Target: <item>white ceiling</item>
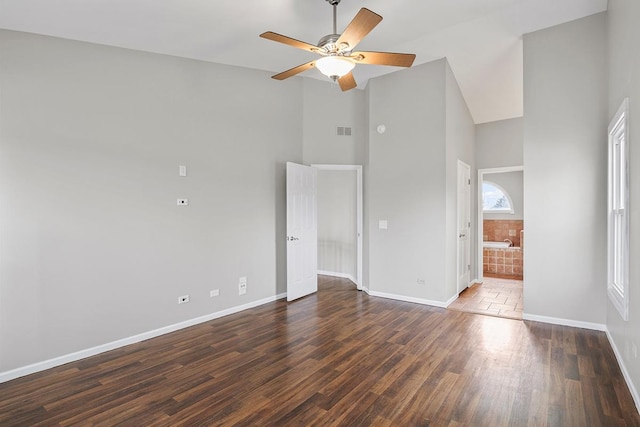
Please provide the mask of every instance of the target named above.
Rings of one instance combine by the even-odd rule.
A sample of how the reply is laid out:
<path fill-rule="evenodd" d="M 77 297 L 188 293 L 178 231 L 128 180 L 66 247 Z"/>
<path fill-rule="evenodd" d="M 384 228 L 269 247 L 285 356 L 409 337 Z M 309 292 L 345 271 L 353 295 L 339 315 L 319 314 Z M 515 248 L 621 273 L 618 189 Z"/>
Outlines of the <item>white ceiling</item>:
<path fill-rule="evenodd" d="M 257 37 L 260 33 L 269 30 L 314 44 L 323 36 L 332 32 L 332 7 L 323 0 L 0 0 L 0 28 L 22 31 L 270 71 L 276 73 L 313 59 L 313 54 Z M 607 10 L 607 0 L 343 0 L 338 7 L 338 32 L 342 31 L 361 7 L 366 7 L 383 16 L 384 20 L 358 45 L 358 50 L 417 53 L 415 65 L 447 57 L 476 123 L 523 116 L 523 81 L 522 38 L 523 34 Z M 398 69 L 394 67 L 359 65 L 353 72 L 360 88 L 364 88 L 369 79 Z M 325 78 L 315 69 L 303 73 L 305 77 Z"/>

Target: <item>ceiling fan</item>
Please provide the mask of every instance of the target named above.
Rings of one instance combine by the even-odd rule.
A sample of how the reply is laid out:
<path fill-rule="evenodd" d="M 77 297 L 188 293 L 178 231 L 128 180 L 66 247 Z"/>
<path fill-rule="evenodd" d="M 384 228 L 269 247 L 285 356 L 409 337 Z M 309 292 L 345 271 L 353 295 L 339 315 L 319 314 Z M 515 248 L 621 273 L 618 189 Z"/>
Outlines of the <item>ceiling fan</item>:
<path fill-rule="evenodd" d="M 415 54 L 359 51 L 353 50 L 356 46 L 383 18 L 379 15 L 366 8 L 362 8 L 341 34 L 337 34 L 337 7 L 341 0 L 326 0 L 333 8 L 333 33 L 322 37 L 316 46 L 311 44 L 269 31 L 260 35 L 260 37 L 319 54 L 321 58 L 311 61 L 275 75 L 271 77 L 278 80 L 283 80 L 314 67 L 325 75 L 338 83 L 343 92 L 355 88 L 357 84 L 351 72 L 356 64 L 365 64 L 410 67 L 415 59 Z"/>

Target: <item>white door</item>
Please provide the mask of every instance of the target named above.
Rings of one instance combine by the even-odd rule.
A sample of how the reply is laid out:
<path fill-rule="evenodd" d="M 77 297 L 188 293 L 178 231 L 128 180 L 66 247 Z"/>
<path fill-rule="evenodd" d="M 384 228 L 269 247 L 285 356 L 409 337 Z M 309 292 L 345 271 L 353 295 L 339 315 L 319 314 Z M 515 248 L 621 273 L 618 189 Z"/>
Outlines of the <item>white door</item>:
<path fill-rule="evenodd" d="M 287 300 L 291 301 L 312 293 L 317 292 L 317 169 L 293 163 L 287 162 L 287 237 Z"/>
<path fill-rule="evenodd" d="M 458 161 L 458 173 L 457 184 L 458 188 L 457 205 L 457 229 L 458 241 L 457 246 L 458 250 L 457 261 L 457 291 L 458 293 L 467 288 L 470 281 L 471 239 L 470 240 L 471 228 L 470 206 L 471 196 L 470 169 L 469 165 L 465 164 L 464 162 Z"/>

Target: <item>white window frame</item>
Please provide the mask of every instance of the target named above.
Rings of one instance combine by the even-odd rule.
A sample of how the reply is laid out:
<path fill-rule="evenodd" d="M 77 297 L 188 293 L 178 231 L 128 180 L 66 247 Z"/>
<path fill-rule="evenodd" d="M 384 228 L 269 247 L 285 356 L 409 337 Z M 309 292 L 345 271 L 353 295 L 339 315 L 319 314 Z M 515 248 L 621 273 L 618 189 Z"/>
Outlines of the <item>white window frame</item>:
<path fill-rule="evenodd" d="M 486 182 L 487 183 L 493 186 L 502 192 L 506 198 L 509 204 L 510 208 L 500 208 L 484 209 L 484 206 L 482 206 L 483 213 L 493 214 L 515 214 L 514 206 L 511 198 L 509 194 L 503 187 L 492 181 L 488 180 L 484 180 L 482 183 L 483 186 Z M 481 194 L 484 195 L 483 189 L 481 187 Z M 482 199 L 484 205 L 484 196 Z"/>
<path fill-rule="evenodd" d="M 608 265 L 607 282 L 607 292 L 612 303 L 626 322 L 629 316 L 629 178 L 628 167 L 629 137 L 628 116 L 629 106 L 627 97 L 618 110 L 611 122 L 608 129 L 608 250 L 607 261 Z"/>

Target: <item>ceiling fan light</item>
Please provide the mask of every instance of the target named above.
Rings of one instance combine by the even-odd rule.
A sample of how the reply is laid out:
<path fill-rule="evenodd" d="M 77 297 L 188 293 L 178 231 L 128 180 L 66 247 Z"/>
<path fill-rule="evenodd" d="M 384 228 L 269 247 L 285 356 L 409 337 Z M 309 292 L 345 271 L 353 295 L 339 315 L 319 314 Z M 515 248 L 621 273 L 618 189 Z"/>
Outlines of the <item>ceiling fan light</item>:
<path fill-rule="evenodd" d="M 326 56 L 317 60 L 315 64 L 316 68 L 323 74 L 331 78 L 339 78 L 349 73 L 355 66 L 355 62 L 348 58 L 341 56 Z"/>

